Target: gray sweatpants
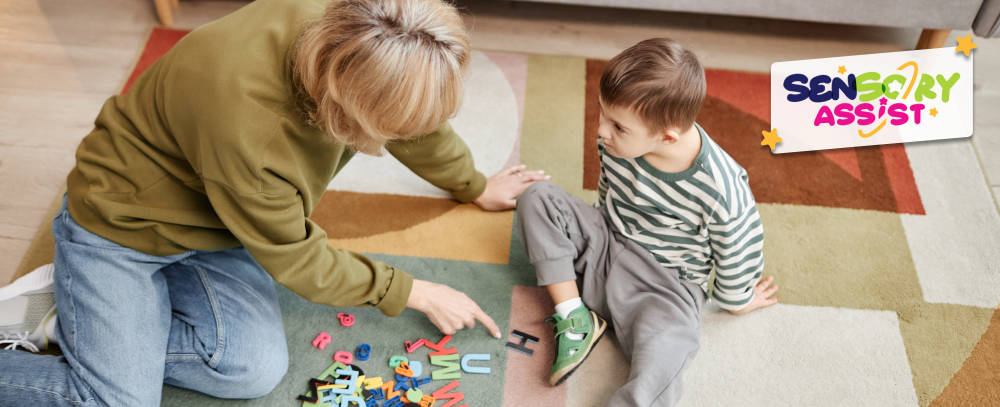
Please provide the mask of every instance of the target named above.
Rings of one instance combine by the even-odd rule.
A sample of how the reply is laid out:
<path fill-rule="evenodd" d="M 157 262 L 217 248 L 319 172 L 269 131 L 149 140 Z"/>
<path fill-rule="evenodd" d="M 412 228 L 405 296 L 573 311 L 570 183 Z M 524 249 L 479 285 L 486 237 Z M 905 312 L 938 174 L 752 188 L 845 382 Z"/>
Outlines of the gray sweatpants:
<path fill-rule="evenodd" d="M 539 182 L 529 187 L 517 200 L 518 228 L 530 261 L 536 268 L 539 286 L 576 280 L 584 304 L 612 324 L 618 336 L 624 355 L 631 363 L 631 370 L 627 384 L 615 393 L 608 406 L 674 406 L 682 395 L 682 373 L 690 364 L 699 349 L 700 313 L 706 297 L 702 289 L 696 285 L 680 278 L 676 270 L 662 267 L 648 251 L 621 234 L 603 213 L 551 183 Z"/>

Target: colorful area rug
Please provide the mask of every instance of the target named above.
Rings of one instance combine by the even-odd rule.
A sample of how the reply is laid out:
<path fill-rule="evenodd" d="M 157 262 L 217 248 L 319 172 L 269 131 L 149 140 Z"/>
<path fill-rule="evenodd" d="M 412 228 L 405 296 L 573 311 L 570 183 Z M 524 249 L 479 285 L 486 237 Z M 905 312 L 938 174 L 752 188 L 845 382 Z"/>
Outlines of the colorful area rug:
<path fill-rule="evenodd" d="M 737 318 L 710 305 L 703 315 L 702 349 L 684 378 L 685 393 L 680 406 L 1000 406 L 1000 217 L 968 139 L 776 155 L 760 145 L 760 131 L 769 128 L 768 74 L 711 70 L 707 72 L 708 97 L 697 121 L 715 141 L 747 169 L 765 229 L 766 274 L 776 276 L 781 304 Z M 546 377 L 552 358 L 551 328 L 541 320 L 553 312 L 551 301 L 537 283 L 517 236 L 513 212 L 489 213 L 453 201 L 391 158 L 358 157 L 333 182 L 312 218 L 327 231 L 332 246 L 363 252 L 427 280 L 445 283 L 467 293 L 507 332 L 516 329 L 541 338 L 531 356 L 505 348 L 506 341 L 490 338 L 482 327 L 460 332 L 446 345 L 463 354 L 490 354 L 490 374 L 462 373 L 457 390 L 469 406 L 604 406 L 612 393 L 628 380 L 628 366 L 613 335 L 602 341 L 586 364 L 562 387 L 548 387 Z M 553 182 L 591 203 L 595 199 L 599 164 L 596 153 L 598 79 L 606 61 L 569 57 L 475 51 L 464 108 L 452 123 L 472 149 L 479 169 L 488 175 L 518 161 L 551 174 Z M 312 378 L 329 368 L 334 351 L 353 351 L 363 342 L 373 347 L 371 360 L 354 362 L 371 377 L 394 378 L 387 360 L 395 354 L 422 362 L 425 378 L 432 369 L 426 346 L 408 354 L 403 342 L 442 339 L 424 315 L 410 310 L 391 320 L 373 309 L 340 309 L 312 304 L 279 286 L 291 362 L 288 374 L 274 393 L 257 400 L 226 401 L 165 385 L 164 406 L 217 405 L 294 406 Z M 129 83 L 186 33 L 181 31 L 154 29 Z M 52 261 L 52 242 L 44 224 L 20 272 Z M 327 331 L 333 339 L 323 352 L 310 345 L 319 331 Z M 426 395 L 438 390 L 451 380 L 435 380 L 420 387 Z M 336 319 L 340 312 L 354 313 L 356 324 L 344 328 Z"/>

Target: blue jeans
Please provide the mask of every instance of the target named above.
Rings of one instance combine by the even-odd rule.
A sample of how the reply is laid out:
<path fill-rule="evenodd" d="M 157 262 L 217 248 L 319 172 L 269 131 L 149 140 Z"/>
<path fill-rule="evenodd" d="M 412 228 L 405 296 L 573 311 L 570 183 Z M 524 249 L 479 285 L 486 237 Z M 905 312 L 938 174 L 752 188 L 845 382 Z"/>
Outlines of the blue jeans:
<path fill-rule="evenodd" d="M 159 406 L 163 382 L 223 398 L 255 398 L 268 394 L 281 380 L 288 368 L 288 355 L 281 315 L 273 280 L 243 248 L 212 252 L 195 251 L 164 257 L 152 256 L 127 248 L 90 233 L 76 223 L 69 214 L 64 203 L 51 228 L 56 242 L 55 267 L 55 291 L 58 310 L 57 341 L 65 356 L 43 356 L 21 351 L 0 350 L 0 406 Z"/>

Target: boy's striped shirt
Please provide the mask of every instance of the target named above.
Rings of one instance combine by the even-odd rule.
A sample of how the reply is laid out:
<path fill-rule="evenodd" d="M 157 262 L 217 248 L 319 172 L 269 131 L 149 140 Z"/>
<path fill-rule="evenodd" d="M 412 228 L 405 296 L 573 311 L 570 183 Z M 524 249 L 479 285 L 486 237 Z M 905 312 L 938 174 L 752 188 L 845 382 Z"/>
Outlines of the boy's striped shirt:
<path fill-rule="evenodd" d="M 763 230 L 745 171 L 696 124 L 702 140 L 702 147 L 692 167 L 680 173 L 667 173 L 658 170 L 641 157 L 633 159 L 623 159 L 612 156 L 606 152 L 600 139 L 598 144 L 602 163 L 598 202 L 621 233 L 650 251 L 663 266 L 678 269 L 681 277 L 701 286 L 726 310 L 739 310 L 753 299 L 753 287 L 763 271 Z M 714 263 L 716 271 L 713 290 L 709 290 L 708 281 Z"/>

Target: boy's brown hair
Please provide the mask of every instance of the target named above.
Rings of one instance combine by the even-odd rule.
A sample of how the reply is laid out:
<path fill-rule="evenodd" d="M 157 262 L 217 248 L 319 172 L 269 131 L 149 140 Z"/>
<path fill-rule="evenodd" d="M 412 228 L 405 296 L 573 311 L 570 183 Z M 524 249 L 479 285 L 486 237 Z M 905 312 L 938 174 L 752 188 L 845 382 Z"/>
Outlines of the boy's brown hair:
<path fill-rule="evenodd" d="M 626 108 L 636 114 L 651 133 L 658 133 L 674 126 L 683 132 L 692 126 L 705 98 L 706 88 L 704 71 L 696 56 L 671 38 L 654 38 L 640 42 L 617 55 L 605 66 L 600 82 L 600 95 L 604 104 L 615 107 Z"/>

